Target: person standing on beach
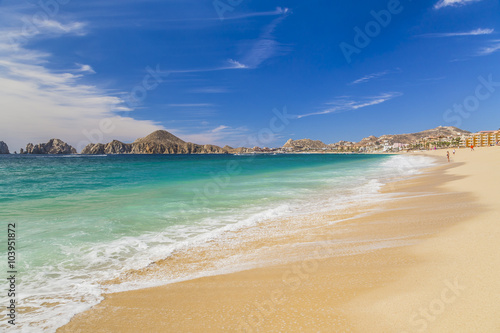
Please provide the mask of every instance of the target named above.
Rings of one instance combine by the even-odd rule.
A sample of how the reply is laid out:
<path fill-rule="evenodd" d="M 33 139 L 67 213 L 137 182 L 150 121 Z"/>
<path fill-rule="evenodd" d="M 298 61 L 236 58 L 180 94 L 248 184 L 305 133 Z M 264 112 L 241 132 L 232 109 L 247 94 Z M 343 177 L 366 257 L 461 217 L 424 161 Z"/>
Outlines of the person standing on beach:
<path fill-rule="evenodd" d="M 456 151 L 456 150 L 454 148 L 453 153 L 454 156 Z"/>
<path fill-rule="evenodd" d="M 471 145 L 471 151 L 474 151 L 474 145 Z"/>
<path fill-rule="evenodd" d="M 450 161 L 450 154 L 448 150 L 447 152 L 447 157 L 449 163 Z"/>

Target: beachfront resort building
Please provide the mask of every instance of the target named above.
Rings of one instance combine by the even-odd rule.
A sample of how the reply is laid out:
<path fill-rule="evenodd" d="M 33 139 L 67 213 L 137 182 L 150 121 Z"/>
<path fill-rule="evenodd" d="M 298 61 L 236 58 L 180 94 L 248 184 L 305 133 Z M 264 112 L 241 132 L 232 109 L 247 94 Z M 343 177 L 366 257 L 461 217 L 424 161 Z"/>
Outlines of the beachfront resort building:
<path fill-rule="evenodd" d="M 473 146 L 478 147 L 484 147 L 498 145 L 500 142 L 500 130 L 495 131 L 483 131 L 476 133 L 472 134 L 464 140 L 467 147 Z"/>

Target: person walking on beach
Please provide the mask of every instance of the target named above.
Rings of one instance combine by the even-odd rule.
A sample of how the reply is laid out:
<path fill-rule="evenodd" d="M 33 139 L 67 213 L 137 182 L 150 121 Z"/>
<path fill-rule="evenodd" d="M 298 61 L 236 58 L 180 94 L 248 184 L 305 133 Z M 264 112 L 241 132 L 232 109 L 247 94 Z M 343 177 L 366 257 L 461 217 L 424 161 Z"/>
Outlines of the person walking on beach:
<path fill-rule="evenodd" d="M 474 145 L 471 145 L 471 151 L 474 151 Z"/>
<path fill-rule="evenodd" d="M 450 154 L 448 150 L 447 152 L 447 157 L 449 163 L 450 161 Z"/>
<path fill-rule="evenodd" d="M 454 148 L 453 153 L 454 156 L 456 151 L 456 150 Z"/>

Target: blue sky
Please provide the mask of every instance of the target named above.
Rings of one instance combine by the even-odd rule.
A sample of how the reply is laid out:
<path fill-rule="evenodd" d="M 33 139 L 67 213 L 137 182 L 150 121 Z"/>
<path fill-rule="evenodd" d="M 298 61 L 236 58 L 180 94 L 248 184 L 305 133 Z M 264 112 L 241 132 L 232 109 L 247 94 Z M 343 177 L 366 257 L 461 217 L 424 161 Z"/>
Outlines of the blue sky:
<path fill-rule="evenodd" d="M 28 142 L 44 142 L 53 137 L 61 138 L 80 149 L 87 143 L 115 139 L 130 142 L 157 129 L 166 129 L 186 140 L 202 144 L 280 146 L 288 139 L 312 138 L 330 143 L 342 140 L 360 141 L 364 136 L 414 132 L 438 126 L 455 126 L 472 131 L 500 128 L 500 25 L 499 3 L 495 0 L 308 1 L 192 0 L 94 1 L 60 0 L 22 1 L 2 0 L 0 4 L 0 139 L 8 143 L 12 150 L 17 150 Z M 288 114 L 285 122 L 274 127 L 276 112 Z"/>

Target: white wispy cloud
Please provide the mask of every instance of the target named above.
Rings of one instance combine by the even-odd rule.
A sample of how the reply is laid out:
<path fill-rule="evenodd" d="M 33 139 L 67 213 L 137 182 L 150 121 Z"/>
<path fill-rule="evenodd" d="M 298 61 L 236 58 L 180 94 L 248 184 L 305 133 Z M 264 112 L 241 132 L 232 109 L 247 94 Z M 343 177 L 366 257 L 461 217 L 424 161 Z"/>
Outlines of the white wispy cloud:
<path fill-rule="evenodd" d="M 162 75 L 166 76 L 172 74 L 183 74 L 196 73 L 211 72 L 228 70 L 239 69 L 245 69 L 250 68 L 245 65 L 237 61 L 232 59 L 228 59 L 223 65 L 216 66 L 204 68 L 179 69 L 170 70 L 164 71 L 157 71 Z"/>
<path fill-rule="evenodd" d="M 232 59 L 228 59 L 229 68 L 238 69 L 244 69 L 248 68 L 248 66 L 244 64 L 243 64 L 238 61 Z"/>
<path fill-rule="evenodd" d="M 28 42 L 33 38 L 55 38 L 64 35 L 75 35 L 82 36 L 87 34 L 86 23 L 74 21 L 73 22 L 63 23 L 53 20 L 48 19 L 44 20 L 30 18 L 30 17 L 14 15 L 15 18 L 10 17 L 9 22 L 19 22 L 13 26 L 1 28 L 2 34 L 4 34 L 6 44 L 11 48 L 19 50 L 20 47 Z M 6 15 L 2 15 L 2 20 Z"/>
<path fill-rule="evenodd" d="M 418 35 L 421 37 L 447 37 L 468 36 L 476 36 L 493 34 L 494 33 L 494 29 L 483 29 L 480 28 L 466 32 L 462 32 L 442 33 L 433 33 Z"/>
<path fill-rule="evenodd" d="M 152 121 L 142 120 L 121 116 L 116 113 L 124 110 L 131 111 L 124 105 L 123 100 L 98 87 L 84 84 L 80 81 L 83 75 L 94 72 L 90 65 L 76 64 L 78 68 L 59 71 L 50 69 L 51 54 L 28 49 L 25 45 L 26 37 L 41 38 L 56 31 L 61 35 L 76 34 L 84 25 L 72 24 L 57 24 L 52 21 L 48 21 L 38 27 L 34 34 L 27 36 L 19 33 L 20 29 L 11 24 L 7 26 L 5 20 L 0 25 L 0 107 L 1 113 L 0 132 L 3 140 L 10 146 L 12 151 L 20 149 L 30 142 L 35 143 L 46 142 L 55 136 L 69 143 L 79 150 L 91 142 L 108 142 L 114 139 L 125 141 L 131 141 L 163 127 Z M 12 39 L 12 35 L 23 38 Z"/>
<path fill-rule="evenodd" d="M 191 142 L 199 144 L 213 144 L 221 146 L 229 145 L 234 147 L 248 145 L 249 130 L 245 127 L 233 127 L 224 125 L 220 125 L 214 128 L 205 123 L 202 128 L 195 128 L 191 127 L 185 130 L 179 129 L 174 129 L 168 130 L 188 142 Z M 196 130 L 195 134 L 192 130 Z"/>
<path fill-rule="evenodd" d="M 272 16 L 280 15 L 289 13 L 290 9 L 288 8 L 277 7 L 274 11 L 256 12 L 237 15 L 232 16 L 224 17 L 224 20 L 235 20 L 249 18 L 253 17 Z"/>
<path fill-rule="evenodd" d="M 223 125 L 221 125 L 211 131 L 213 133 L 217 133 L 229 128 L 230 127 Z"/>
<path fill-rule="evenodd" d="M 360 78 L 350 83 L 353 85 L 368 82 L 368 81 L 382 77 L 390 73 L 392 71 L 383 71 L 381 72 L 373 73 Z"/>
<path fill-rule="evenodd" d="M 440 0 L 434 7 L 435 9 L 439 9 L 444 7 L 453 6 L 460 6 L 472 3 L 482 1 L 480 0 Z"/>
<path fill-rule="evenodd" d="M 321 115 L 333 113 L 337 113 L 356 110 L 359 109 L 375 105 L 380 104 L 402 95 L 402 93 L 396 92 L 389 92 L 391 93 L 386 93 L 376 96 L 369 97 L 358 99 L 354 99 L 346 97 L 338 98 L 330 103 L 326 103 L 324 109 L 320 111 L 299 115 L 296 116 L 298 119 L 310 116 L 317 115 Z"/>
<path fill-rule="evenodd" d="M 231 59 L 230 63 L 237 67 L 234 68 L 256 68 L 265 61 L 270 58 L 275 56 L 284 51 L 284 49 L 280 43 L 276 41 L 273 33 L 276 28 L 287 16 L 290 12 L 286 7 L 285 9 L 279 8 L 280 17 L 276 18 L 268 25 L 264 29 L 258 39 L 254 42 L 249 50 L 243 58 L 243 59 L 237 61 Z"/>
<path fill-rule="evenodd" d="M 500 40 L 494 40 L 489 42 L 490 44 L 491 45 L 482 48 L 478 51 L 477 55 L 482 56 L 489 55 L 496 52 L 500 50 Z"/>
<path fill-rule="evenodd" d="M 70 22 L 65 24 L 54 20 L 40 20 L 34 19 L 32 23 L 38 29 L 39 33 L 47 33 L 52 32 L 58 34 L 68 34 L 85 35 L 87 31 L 85 30 L 86 24 L 82 22 Z"/>
<path fill-rule="evenodd" d="M 78 69 L 77 71 L 85 73 L 89 73 L 94 74 L 96 73 L 92 67 L 90 65 L 86 64 L 81 64 L 77 63 Z"/>

